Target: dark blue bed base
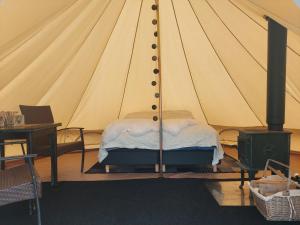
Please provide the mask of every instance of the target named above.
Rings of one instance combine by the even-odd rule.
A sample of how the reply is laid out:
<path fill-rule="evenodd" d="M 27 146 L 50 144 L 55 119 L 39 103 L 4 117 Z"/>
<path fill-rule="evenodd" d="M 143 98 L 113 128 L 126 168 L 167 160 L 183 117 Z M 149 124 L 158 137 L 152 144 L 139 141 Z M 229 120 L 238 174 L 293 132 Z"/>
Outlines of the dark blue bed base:
<path fill-rule="evenodd" d="M 103 165 L 152 165 L 160 163 L 159 154 L 159 150 L 137 149 L 116 148 L 108 150 L 108 156 L 100 163 Z M 201 166 L 211 165 L 213 158 L 214 151 L 215 147 L 189 147 L 173 150 L 167 150 L 163 151 L 163 164 L 168 165 L 203 165 Z"/>

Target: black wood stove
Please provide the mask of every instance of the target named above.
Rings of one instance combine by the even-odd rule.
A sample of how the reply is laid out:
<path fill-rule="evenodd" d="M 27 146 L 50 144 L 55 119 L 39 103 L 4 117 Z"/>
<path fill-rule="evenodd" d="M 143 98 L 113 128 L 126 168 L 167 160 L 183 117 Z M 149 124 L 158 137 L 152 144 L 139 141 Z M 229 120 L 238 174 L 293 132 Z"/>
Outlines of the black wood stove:
<path fill-rule="evenodd" d="M 238 153 L 241 169 L 241 188 L 244 183 L 244 170 L 248 171 L 249 177 L 250 180 L 255 178 L 256 171 L 263 170 L 267 159 L 274 159 L 283 163 L 289 165 L 290 149 L 290 139 L 291 133 L 283 130 L 283 126 L 285 117 L 285 98 L 286 64 L 286 52 L 287 32 L 286 28 L 269 18 L 268 18 L 268 61 L 267 84 L 267 119 L 268 129 L 246 130 L 239 131 L 238 144 Z"/>
<path fill-rule="evenodd" d="M 291 132 L 285 131 L 272 131 L 261 129 L 255 130 L 240 130 L 238 138 L 238 154 L 239 162 L 241 169 L 241 187 L 244 183 L 244 172 L 247 171 L 249 176 L 249 179 L 252 180 L 255 178 L 255 173 L 259 170 L 263 170 L 265 166 L 267 159 L 273 159 L 284 163 L 285 164 L 289 165 L 290 147 L 290 140 Z"/>

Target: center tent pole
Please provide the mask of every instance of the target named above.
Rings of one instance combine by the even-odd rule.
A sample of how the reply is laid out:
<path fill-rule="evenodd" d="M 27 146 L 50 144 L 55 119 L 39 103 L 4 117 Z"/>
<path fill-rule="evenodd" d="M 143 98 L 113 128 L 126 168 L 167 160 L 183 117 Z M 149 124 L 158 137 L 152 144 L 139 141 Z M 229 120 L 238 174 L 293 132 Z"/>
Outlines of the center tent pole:
<path fill-rule="evenodd" d="M 156 20 L 157 30 L 154 34 L 157 38 L 157 56 L 158 54 L 157 61 L 158 69 L 155 69 L 155 74 L 159 75 L 158 76 L 159 94 L 159 141 L 159 164 L 160 162 L 159 169 L 159 176 L 163 178 L 163 115 L 162 110 L 163 112 L 163 107 L 162 102 L 163 104 L 162 97 L 162 86 L 161 67 L 161 62 L 160 33 L 160 23 L 159 4 L 159 0 L 155 0 L 155 5 L 152 6 L 152 9 L 156 11 Z"/>

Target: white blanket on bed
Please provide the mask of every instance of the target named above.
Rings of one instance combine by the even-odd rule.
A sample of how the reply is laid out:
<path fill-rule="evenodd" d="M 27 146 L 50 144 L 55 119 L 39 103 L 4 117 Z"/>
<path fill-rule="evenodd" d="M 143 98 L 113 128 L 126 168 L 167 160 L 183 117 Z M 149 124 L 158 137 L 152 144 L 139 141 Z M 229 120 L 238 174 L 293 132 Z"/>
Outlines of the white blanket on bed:
<path fill-rule="evenodd" d="M 159 126 L 158 122 L 156 122 L 150 119 L 124 119 L 113 122 L 107 126 L 103 134 L 103 138 L 105 142 L 109 142 L 114 140 L 125 133 L 132 136 L 142 136 L 149 132 L 159 132 Z M 163 121 L 163 131 L 170 134 L 174 136 L 178 135 L 184 128 L 198 124 L 196 120 L 192 119 L 168 119 Z"/>
<path fill-rule="evenodd" d="M 99 158 L 100 163 L 108 154 L 107 150 L 114 148 L 125 148 L 132 149 L 136 148 L 145 149 L 159 149 L 159 122 L 156 122 L 151 119 L 140 118 L 134 119 L 129 118 L 127 119 L 119 120 L 112 123 L 107 126 L 103 134 L 102 143 L 100 147 Z M 208 125 L 200 123 L 194 119 L 188 118 L 186 119 L 181 118 L 177 119 L 167 119 L 163 120 L 163 150 L 169 150 L 188 147 L 215 147 L 215 150 L 212 165 L 216 165 L 223 156 L 223 150 L 219 142 L 218 134 L 215 129 Z"/>

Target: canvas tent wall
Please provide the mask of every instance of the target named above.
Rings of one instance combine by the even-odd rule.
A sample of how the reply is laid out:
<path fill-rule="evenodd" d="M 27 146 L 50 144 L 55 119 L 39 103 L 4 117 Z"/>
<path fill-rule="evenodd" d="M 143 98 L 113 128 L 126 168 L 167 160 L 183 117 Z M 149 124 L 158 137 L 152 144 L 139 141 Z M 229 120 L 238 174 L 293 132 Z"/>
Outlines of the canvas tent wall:
<path fill-rule="evenodd" d="M 153 34 L 157 27 L 151 23 L 156 13 L 150 9 L 155 0 L 9 0 L 1 0 L 0 5 L 0 110 L 17 110 L 19 104 L 41 105 L 51 104 L 56 120 L 63 122 L 63 126 L 82 126 L 91 130 L 102 129 L 110 122 L 130 112 L 151 110 L 151 105 L 158 103 L 154 95 L 158 88 L 150 83 L 158 77 L 152 73 L 157 63 L 150 58 L 158 52 L 150 46 L 157 41 Z M 286 103 L 286 128 L 300 129 L 300 39 L 299 35 L 300 9 L 292 0 L 267 1 L 245 0 L 160 0 L 160 23 L 163 105 L 164 110 L 186 109 L 192 112 L 199 121 L 214 125 L 234 127 L 266 126 L 267 21 L 262 16 L 268 15 L 288 27 Z M 300 149 L 294 137 L 293 149 Z"/>

